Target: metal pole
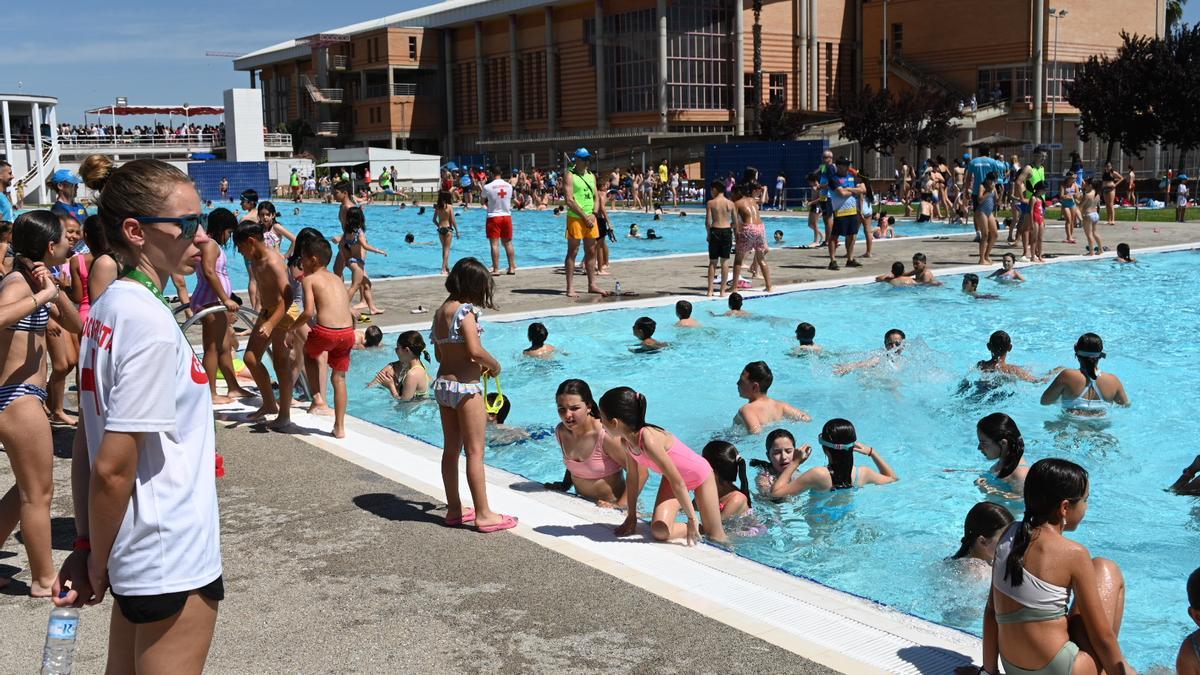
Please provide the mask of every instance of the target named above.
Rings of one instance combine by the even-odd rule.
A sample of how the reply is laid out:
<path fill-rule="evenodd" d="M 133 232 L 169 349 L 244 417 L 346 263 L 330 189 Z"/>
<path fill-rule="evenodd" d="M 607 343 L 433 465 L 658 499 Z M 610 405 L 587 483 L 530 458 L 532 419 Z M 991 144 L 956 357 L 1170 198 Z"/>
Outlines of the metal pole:
<path fill-rule="evenodd" d="M 888 87 L 889 53 L 888 16 L 888 0 L 883 0 L 882 11 L 882 89 L 886 91 Z"/>
<path fill-rule="evenodd" d="M 1034 138 L 1035 145 L 1040 145 L 1042 141 L 1042 124 L 1044 104 L 1044 56 L 1043 52 L 1044 34 L 1044 26 L 1046 14 L 1045 0 L 1034 0 L 1033 6 L 1034 14 L 1034 27 L 1032 63 L 1033 68 L 1032 97 L 1033 108 Z"/>
<path fill-rule="evenodd" d="M 1062 82 L 1058 72 L 1057 52 L 1058 46 L 1059 24 L 1063 15 L 1051 8 L 1051 12 L 1050 17 L 1055 21 L 1054 42 L 1054 46 L 1051 69 L 1052 75 L 1056 81 L 1057 90 L 1051 102 L 1052 106 L 1050 137 L 1051 147 L 1056 141 L 1057 134 L 1056 119 L 1056 104 L 1058 99 L 1062 94 Z M 1056 166 L 1054 162 L 1054 150 L 1052 146 L 1049 151 L 1049 165 L 1053 170 Z"/>
<path fill-rule="evenodd" d="M 13 155 L 9 104 L 6 99 L 5 101 L 0 101 L 0 117 L 2 117 L 2 123 L 4 138 L 4 143 L 5 159 L 11 163 L 13 160 Z"/>
<path fill-rule="evenodd" d="M 742 5 L 742 0 L 735 0 L 734 33 L 734 64 L 732 70 L 734 89 L 734 110 L 736 135 L 741 136 L 745 135 L 745 114 L 744 59 L 744 9 Z"/>

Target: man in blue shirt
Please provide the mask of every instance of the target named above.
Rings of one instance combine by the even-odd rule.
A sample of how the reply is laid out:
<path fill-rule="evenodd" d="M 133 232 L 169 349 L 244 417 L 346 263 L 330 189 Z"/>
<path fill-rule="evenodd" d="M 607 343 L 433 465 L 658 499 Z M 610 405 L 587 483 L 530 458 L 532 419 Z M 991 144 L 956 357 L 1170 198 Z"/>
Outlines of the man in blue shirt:
<path fill-rule="evenodd" d="M 980 146 L 979 155 L 970 161 L 967 166 L 968 179 L 966 188 L 971 196 L 972 210 L 977 213 L 979 206 L 976 199 L 979 186 L 983 184 L 986 177 L 989 173 L 995 173 L 998 180 L 1007 174 L 1008 167 L 1005 163 L 991 157 L 990 150 L 987 146 Z"/>
<path fill-rule="evenodd" d="M 78 187 L 82 182 L 81 177 L 76 173 L 68 169 L 58 169 L 52 176 L 49 182 L 55 189 L 57 193 L 57 201 L 51 206 L 51 211 L 58 215 L 74 218 L 81 226 L 88 217 L 87 209 L 75 201 Z"/>
<path fill-rule="evenodd" d="M 12 222 L 15 216 L 13 206 L 7 194 L 9 188 L 13 180 L 13 174 L 11 166 L 7 161 L 0 160 L 0 221 Z"/>

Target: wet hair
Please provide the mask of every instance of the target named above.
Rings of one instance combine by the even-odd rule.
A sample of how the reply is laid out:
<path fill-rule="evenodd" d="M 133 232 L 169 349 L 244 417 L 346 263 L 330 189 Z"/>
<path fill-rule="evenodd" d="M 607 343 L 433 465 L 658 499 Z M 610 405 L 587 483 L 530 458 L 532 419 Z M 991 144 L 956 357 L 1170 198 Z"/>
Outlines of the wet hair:
<path fill-rule="evenodd" d="M 443 190 L 438 192 L 437 200 L 435 206 L 435 208 L 452 205 L 454 200 L 452 192 Z"/>
<path fill-rule="evenodd" d="M 420 332 L 413 330 L 409 330 L 403 332 L 398 335 L 396 343 L 397 348 L 405 348 L 413 354 L 419 359 L 423 356 L 426 361 L 430 361 L 429 355 L 426 351 L 426 344 Z"/>
<path fill-rule="evenodd" d="M 371 326 L 364 330 L 364 346 L 368 348 L 375 347 L 382 343 L 383 335 L 382 329 L 378 326 Z"/>
<path fill-rule="evenodd" d="M 276 216 L 279 214 L 276 208 L 272 202 L 268 201 L 262 201 L 257 206 L 257 211 L 261 213 L 265 212 L 271 215 Z"/>
<path fill-rule="evenodd" d="M 1005 478 L 1011 475 L 1019 465 L 1024 453 L 1025 447 L 1022 435 L 1015 421 L 1007 414 L 1000 412 L 995 412 L 980 419 L 977 425 L 977 431 L 998 445 L 1001 445 L 1001 441 L 1006 441 L 1006 447 L 1002 446 L 1002 453 L 1000 459 L 1000 465 L 997 471 L 998 478 Z"/>
<path fill-rule="evenodd" d="M 797 325 L 795 333 L 798 340 L 802 345 L 812 345 L 815 338 L 816 328 L 811 324 L 806 322 L 802 322 Z"/>
<path fill-rule="evenodd" d="M 495 414 L 495 422 L 499 424 L 503 424 L 507 418 L 511 410 L 511 399 L 507 396 L 503 396 L 499 409 Z M 501 399 L 501 395 L 497 392 L 489 392 L 486 397 L 486 403 L 489 407 L 495 405 L 496 401 Z"/>
<path fill-rule="evenodd" d="M 717 194 L 724 195 L 726 192 L 726 188 L 724 182 L 719 180 L 715 180 L 710 183 L 710 188 L 714 190 Z"/>
<path fill-rule="evenodd" d="M 1190 608 L 1200 611 L 1200 567 L 1188 577 L 1187 586 L 1187 595 Z"/>
<path fill-rule="evenodd" d="M 923 253 L 920 252 L 913 254 L 912 259 L 914 263 L 919 261 L 922 262 L 927 262 L 927 256 Z"/>
<path fill-rule="evenodd" d="M 686 319 L 691 317 L 693 309 L 692 305 L 689 301 L 681 300 L 675 304 L 675 312 L 678 318 L 682 319 Z"/>
<path fill-rule="evenodd" d="M 306 241 L 301 254 L 306 257 L 310 256 L 315 258 L 320 262 L 323 267 L 327 266 L 332 258 L 332 247 L 329 241 L 323 237 L 319 238 L 311 238 Z"/>
<path fill-rule="evenodd" d="M 633 329 L 639 333 L 643 339 L 652 337 L 656 329 L 656 322 L 650 317 L 643 316 L 638 318 L 633 325 Z"/>
<path fill-rule="evenodd" d="M 223 240 L 227 242 L 229 234 L 233 229 L 237 227 L 238 222 L 236 217 L 232 212 L 225 208 L 218 208 L 211 211 L 208 216 L 206 230 L 210 237 L 216 240 Z M 86 226 L 85 228 L 85 238 L 86 236 Z"/>
<path fill-rule="evenodd" d="M 584 403 L 589 409 L 589 415 L 598 419 L 600 416 L 599 408 L 593 397 L 590 387 L 587 382 L 581 379 L 572 378 L 564 381 L 559 385 L 554 396 L 574 395 L 579 396 Z"/>
<path fill-rule="evenodd" d="M 239 246 L 244 242 L 252 238 L 261 241 L 264 239 L 264 231 L 262 226 L 258 223 L 246 220 L 238 224 L 233 233 L 233 239 L 235 246 Z"/>
<path fill-rule="evenodd" d="M 621 386 L 611 389 L 604 393 L 599 400 L 599 408 L 604 417 L 614 420 L 618 420 L 636 432 L 649 425 L 646 421 L 647 400 L 645 396 L 628 387 Z"/>
<path fill-rule="evenodd" d="M 795 447 L 795 439 L 793 434 L 785 428 L 778 428 L 773 430 L 766 436 L 765 447 L 767 461 L 754 459 L 750 460 L 750 465 L 756 468 L 764 469 L 773 475 L 775 474 L 774 466 L 770 461 L 770 452 L 776 440 L 782 437 L 787 438 Z"/>
<path fill-rule="evenodd" d="M 992 333 L 988 340 L 987 347 L 989 351 L 995 358 L 1009 353 L 1012 349 L 1012 342 L 1010 337 L 1004 330 L 999 330 Z"/>
<path fill-rule="evenodd" d="M 1106 356 L 1102 339 L 1098 334 L 1088 332 L 1080 336 L 1074 347 L 1081 371 L 1088 379 L 1093 380 L 1097 379 L 1099 361 Z M 1081 354 L 1094 354 L 1094 356 L 1085 356 Z"/>
<path fill-rule="evenodd" d="M 973 287 L 978 287 L 979 281 L 979 276 L 974 273 L 966 273 L 963 277 L 964 282 L 968 283 Z"/>
<path fill-rule="evenodd" d="M 84 159 L 78 170 L 86 186 L 98 193 L 96 200 L 97 212 L 103 223 L 110 254 L 121 264 L 132 263 L 135 255 L 123 231 L 123 222 L 128 218 L 155 215 L 178 184 L 192 185 L 189 176 L 170 164 L 156 159 L 136 159 L 117 167 L 108 156 L 93 154 Z"/>
<path fill-rule="evenodd" d="M 456 262 L 445 281 L 445 287 L 449 294 L 449 299 L 464 303 L 470 303 L 486 309 L 496 309 L 493 298 L 494 290 L 494 282 L 487 268 L 474 257 L 465 257 Z"/>
<path fill-rule="evenodd" d="M 759 385 L 760 391 L 764 394 L 766 394 L 773 382 L 773 373 L 766 362 L 761 360 L 748 363 L 744 368 L 748 381 Z"/>
<path fill-rule="evenodd" d="M 40 209 L 26 212 L 16 217 L 13 223 L 11 247 L 15 255 L 32 262 L 40 262 L 44 260 L 49 246 L 62 238 L 64 227 L 58 215 L 49 210 Z"/>
<path fill-rule="evenodd" d="M 895 217 L 890 215 L 888 215 L 886 220 L 889 225 L 894 225 L 896 221 Z"/>
<path fill-rule="evenodd" d="M 985 537 L 989 538 L 1012 523 L 1014 519 L 1008 509 L 1001 505 L 990 502 L 979 502 L 972 507 L 968 513 L 964 523 L 964 532 L 959 548 L 951 559 L 961 559 L 969 554 L 972 546 L 978 537 Z"/>
<path fill-rule="evenodd" d="M 884 336 L 885 344 L 889 336 L 898 335 L 901 340 L 906 340 L 906 336 L 904 332 L 898 328 L 894 328 L 887 331 Z"/>
<path fill-rule="evenodd" d="M 315 228 L 309 227 L 304 227 L 296 234 L 295 239 L 289 252 L 287 263 L 288 267 L 299 267 L 301 255 L 308 241 L 317 238 L 323 239 L 324 235 L 320 231 Z"/>
<path fill-rule="evenodd" d="M 359 230 L 366 230 L 366 222 L 365 215 L 361 207 L 356 207 L 348 208 L 345 215 L 345 223 L 343 227 L 343 232 L 350 233 Z"/>
<path fill-rule="evenodd" d="M 240 195 L 240 201 L 249 202 L 253 204 L 258 204 L 259 196 L 256 190 L 252 189 L 245 189 Z"/>
<path fill-rule="evenodd" d="M 1126 243 L 1118 243 L 1116 248 L 1117 254 L 1118 259 L 1129 259 L 1131 256 L 1130 246 Z"/>
<path fill-rule="evenodd" d="M 899 276 L 903 275 L 905 270 L 904 263 L 901 261 L 896 261 L 892 263 L 891 269 L 891 273 L 895 276 Z"/>
<path fill-rule="evenodd" d="M 728 298 L 728 305 L 730 309 L 736 311 L 741 309 L 743 305 L 743 297 L 737 292 L 732 292 Z"/>
<path fill-rule="evenodd" d="M 548 337 L 548 331 L 545 325 L 539 322 L 535 322 L 530 324 L 527 330 L 527 336 L 531 344 L 531 348 L 539 348 L 543 346 Z"/>
<path fill-rule="evenodd" d="M 1010 252 L 1007 252 L 1002 255 L 1002 262 L 1005 258 L 1006 259 L 1011 257 L 1014 263 L 1014 265 L 1017 259 L 1014 253 Z"/>
<path fill-rule="evenodd" d="M 406 243 L 412 243 L 415 241 L 415 237 L 413 233 L 407 233 L 404 237 L 405 244 Z"/>
<path fill-rule="evenodd" d="M 1064 500 L 1077 504 L 1087 493 L 1089 480 L 1087 471 L 1079 465 L 1064 459 L 1048 458 L 1037 461 L 1030 469 L 1024 485 L 1025 511 L 1020 526 L 1016 528 L 1008 558 L 1005 562 L 1004 579 L 1009 580 L 1015 588 L 1024 582 L 1024 557 L 1030 543 L 1034 529 L 1057 518 L 1059 508 Z"/>
<path fill-rule="evenodd" d="M 777 237 L 782 239 L 784 235 L 783 231 L 778 229 L 774 231 L 773 236 Z"/>
<path fill-rule="evenodd" d="M 337 192 L 341 192 L 347 194 L 351 193 L 351 188 L 349 183 L 345 181 L 339 181 L 334 183 L 331 191 Z"/>
<path fill-rule="evenodd" d="M 715 475 L 722 480 L 737 485 L 740 492 L 746 497 L 748 507 L 752 505 L 747 476 L 747 464 L 733 444 L 722 440 L 713 440 L 705 445 L 701 454 L 711 467 Z"/>
<path fill-rule="evenodd" d="M 820 439 L 828 457 L 828 466 L 833 490 L 853 488 L 853 445 L 857 441 L 856 430 L 851 422 L 842 418 L 835 418 L 826 422 L 820 435 Z M 833 444 L 840 447 L 828 447 Z"/>

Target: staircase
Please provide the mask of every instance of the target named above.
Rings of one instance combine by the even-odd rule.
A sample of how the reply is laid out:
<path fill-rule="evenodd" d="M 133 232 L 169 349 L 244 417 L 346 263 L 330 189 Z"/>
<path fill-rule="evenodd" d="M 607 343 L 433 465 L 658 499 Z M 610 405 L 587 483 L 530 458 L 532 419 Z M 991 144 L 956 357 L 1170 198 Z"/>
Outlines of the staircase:
<path fill-rule="evenodd" d="M 970 97 L 941 78 L 908 61 L 897 55 L 890 55 L 889 72 L 895 75 L 915 88 L 931 88 L 954 96 L 965 102 Z"/>
<path fill-rule="evenodd" d="M 338 104 L 342 103 L 344 93 L 342 88 L 319 88 L 311 79 L 308 75 L 301 75 L 302 82 L 313 102 L 328 104 Z"/>
<path fill-rule="evenodd" d="M 339 135 L 340 131 L 340 122 L 320 122 L 315 135 L 322 137 L 335 137 Z"/>
<path fill-rule="evenodd" d="M 58 145 L 47 138 L 43 138 L 44 149 L 40 161 L 30 168 L 28 172 L 12 184 L 23 183 L 26 189 L 26 201 L 34 203 L 44 203 L 50 201 L 45 182 L 57 168 L 59 159 Z M 38 180 L 40 171 L 40 180 Z"/>

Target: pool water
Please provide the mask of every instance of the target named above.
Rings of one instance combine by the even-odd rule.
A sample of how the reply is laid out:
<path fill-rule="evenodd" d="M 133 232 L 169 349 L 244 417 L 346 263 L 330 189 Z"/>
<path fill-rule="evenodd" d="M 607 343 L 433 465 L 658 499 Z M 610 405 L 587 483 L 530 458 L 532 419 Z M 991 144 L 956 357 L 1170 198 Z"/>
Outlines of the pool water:
<path fill-rule="evenodd" d="M 440 271 L 441 251 L 432 217 L 433 207 L 426 204 L 426 214 L 419 215 L 419 207 L 399 208 L 393 205 L 372 205 L 364 208 L 370 245 L 387 251 L 387 257 L 368 253 L 367 270 L 373 278 L 435 274 Z M 618 241 L 610 243 L 610 258 L 617 259 L 707 252 L 703 207 L 691 206 L 686 209 L 688 216 L 664 215 L 660 221 L 652 221 L 653 214 L 614 211 L 610 214 Z M 514 213 L 514 243 L 519 267 L 562 264 L 565 252 L 563 216 L 554 216 L 552 211 L 519 211 Z M 338 205 L 301 203 L 301 215 L 293 215 L 294 204 L 282 201 L 274 204 L 280 212 L 279 221 L 294 234 L 304 227 L 315 227 L 330 237 L 342 234 L 337 218 Z M 485 211 L 476 207 L 456 212 L 461 238 L 453 241 L 451 260 L 473 255 L 490 265 L 490 247 L 484 233 Z M 766 217 L 768 234 L 779 228 L 785 232 L 784 245 L 804 245 L 812 240 L 806 217 Z M 914 236 L 964 233 L 971 226 L 953 226 L 942 223 L 920 223 L 897 221 L 897 236 Z M 230 245 L 227 251 L 231 281 L 235 289 L 246 289 L 248 278 L 242 258 Z M 662 240 L 631 239 L 627 235 L 631 223 L 637 223 L 643 235 L 652 227 Z M 415 234 L 417 245 L 404 244 L 404 235 Z M 508 264 L 501 250 L 501 265 Z M 188 285 L 196 285 L 193 277 Z M 285 241 L 283 251 L 289 250 Z"/>
<path fill-rule="evenodd" d="M 1200 418 L 1185 402 L 1196 399 L 1194 335 L 1200 312 L 1194 302 L 1172 302 L 1171 298 L 1192 298 L 1200 257 L 1192 251 L 1145 256 L 1137 266 L 1098 261 L 1028 267 L 1024 286 L 1007 286 L 985 281 L 981 290 L 1001 295 L 1000 300 L 974 300 L 957 291 L 958 278 L 948 278 L 946 287 L 905 289 L 873 284 L 748 299 L 749 318 L 712 317 L 726 308 L 719 302 L 696 302 L 701 329 L 674 329 L 673 308 L 623 309 L 544 319 L 552 343 L 565 353 L 549 361 L 522 357 L 528 321 L 486 324 L 485 345 L 504 365 L 503 385 L 514 406 L 508 423 L 531 430 L 532 440 L 487 449 L 487 462 L 540 482 L 562 479 L 563 463 L 551 431 L 557 420 L 553 391 L 569 376 L 588 380 L 596 397 L 615 385 L 631 385 L 648 396 L 648 420 L 669 429 L 697 452 L 712 438 L 730 439 L 747 458 L 765 458 L 764 435 L 750 436 L 730 426 L 740 401 L 734 384 L 746 362 L 766 359 L 776 376 L 770 394 L 811 412 L 814 422 L 781 424 L 818 449 L 802 470 L 824 462 L 816 438 L 822 424 L 833 416 L 853 420 L 860 440 L 877 448 L 900 475 L 900 483 L 826 495 L 803 496 L 778 504 L 757 498 L 753 511 L 766 528 L 764 535 L 735 537 L 737 554 L 979 635 L 987 582 L 944 560 L 957 549 L 966 512 L 978 500 L 998 500 L 1020 517 L 1023 504 L 986 496 L 974 483 L 990 466 L 977 449 L 975 421 L 994 410 L 1010 413 L 1024 432 L 1029 463 L 1051 455 L 1077 461 L 1090 471 L 1093 482 L 1088 515 L 1073 538 L 1123 566 L 1129 586 L 1121 644 L 1138 668 L 1173 662 L 1176 647 L 1193 627 L 1186 613 L 1185 580 L 1200 561 L 1200 500 L 1164 492 L 1195 454 Z M 1057 408 L 1037 404 L 1043 384 L 980 382 L 974 363 L 987 356 L 986 340 L 998 328 L 1010 333 L 1015 347 L 1010 360 L 1042 375 L 1055 366 L 1071 364 L 1075 337 L 1090 330 L 1103 335 L 1109 357 L 1101 365 L 1123 379 L 1134 407 L 1116 410 L 1105 423 L 1089 426 L 1064 420 Z M 442 440 L 435 404 L 394 404 L 384 391 L 360 388 L 390 357 L 390 349 L 356 353 L 351 373 L 351 413 L 439 446 Z M 885 330 L 900 326 L 909 336 L 904 355 L 896 364 L 841 377 L 832 375 L 833 364 L 858 359 L 880 347 Z M 642 314 L 658 320 L 656 337 L 670 342 L 672 348 L 652 354 L 631 354 L 631 324 Z M 789 356 L 797 322 L 813 323 L 826 354 L 818 358 Z M 650 511 L 657 481 L 642 492 L 642 511 Z"/>

